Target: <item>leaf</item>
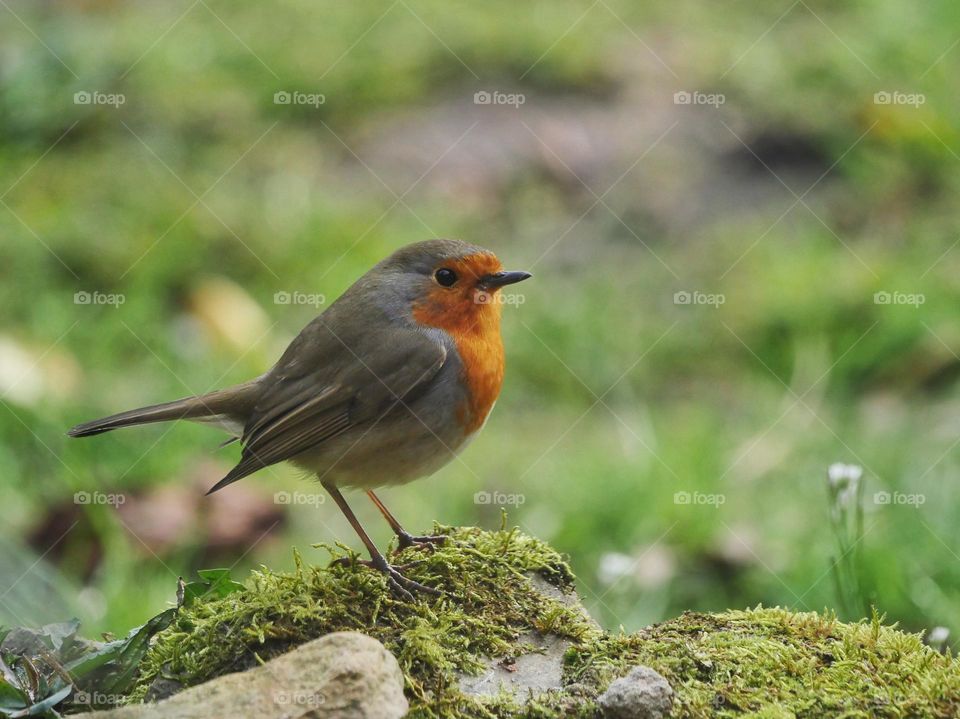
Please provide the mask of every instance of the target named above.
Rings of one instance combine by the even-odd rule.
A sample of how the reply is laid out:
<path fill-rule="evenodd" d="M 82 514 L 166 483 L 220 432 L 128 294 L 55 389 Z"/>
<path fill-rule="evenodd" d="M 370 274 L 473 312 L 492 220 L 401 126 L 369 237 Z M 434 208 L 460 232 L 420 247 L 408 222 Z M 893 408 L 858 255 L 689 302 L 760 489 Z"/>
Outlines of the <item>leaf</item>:
<path fill-rule="evenodd" d="M 10 655 L 8 664 L 0 655 L 0 717 L 55 716 L 54 707 L 68 697 L 74 689 L 95 689 L 106 694 L 124 694 L 130 687 L 153 636 L 170 625 L 176 614 L 176 609 L 170 608 L 130 631 L 124 639 L 101 644 L 74 641 L 79 627 L 79 620 L 47 625 L 38 630 L 22 630 L 26 643 L 45 657 L 42 672 L 28 656 Z M 205 589 L 223 596 L 235 590 L 227 570 L 212 570 L 205 575 L 211 584 L 204 583 Z M 74 683 L 64 684 L 68 673 Z M 55 671 L 48 673 L 50 662 L 54 663 Z M 64 654 L 71 656 L 70 661 L 64 661 Z M 49 656 L 49 651 L 58 656 Z"/>
<path fill-rule="evenodd" d="M 4 680 L 0 680 L 0 714 L 7 713 L 14 710 L 19 710 L 25 708 L 29 703 L 29 698 L 20 688 Z"/>
<path fill-rule="evenodd" d="M 32 699 L 35 698 L 41 694 L 41 676 L 39 671 L 29 657 L 23 655 L 17 665 L 22 667 L 28 684 L 25 688 Z"/>
<path fill-rule="evenodd" d="M 98 680 L 98 690 L 108 693 L 125 694 L 132 682 L 142 658 L 148 649 L 150 640 L 157 632 L 161 631 L 169 626 L 176 614 L 177 609 L 171 608 L 154 617 L 142 626 L 131 631 L 123 642 L 118 654 L 112 662 L 116 664 L 107 675 L 102 683 Z"/>
<path fill-rule="evenodd" d="M 191 582 L 184 587 L 184 605 L 188 605 L 194 601 L 207 597 L 218 598 L 223 598 L 234 592 L 244 589 L 244 585 L 231 579 L 229 569 L 212 569 L 198 570 L 198 575 L 205 581 Z"/>
<path fill-rule="evenodd" d="M 50 648 L 59 651 L 63 645 L 72 641 L 80 627 L 80 621 L 76 617 L 68 621 L 59 623 L 45 625 L 38 630 L 39 634 L 48 638 L 50 643 Z"/>
<path fill-rule="evenodd" d="M 43 661 L 44 672 L 27 656 L 11 656 L 9 665 L 0 658 L 0 717 L 58 716 L 53 708 L 69 697 L 75 686 L 70 683 L 65 684 L 65 672 L 70 674 L 76 686 L 112 694 L 122 694 L 128 689 L 153 636 L 170 625 L 176 613 L 176 609 L 169 609 L 129 632 L 126 638 L 103 645 L 81 642 L 73 643 L 80 623 L 76 620 L 43 626 L 40 630 L 28 631 L 25 637 L 42 655 L 50 651 L 59 655 L 72 654 L 73 658 L 48 676 L 44 674 L 50 662 L 60 662 L 60 657 L 48 657 Z M 31 696 L 37 699 L 31 705 Z"/>
<path fill-rule="evenodd" d="M 80 680 L 93 671 L 118 657 L 125 643 L 123 639 L 109 643 L 105 646 L 81 656 L 64 665 L 67 672 L 76 680 Z"/>
<path fill-rule="evenodd" d="M 22 627 L 3 631 L 3 638 L 6 642 L 5 651 L 18 655 L 40 656 L 44 649 L 51 652 L 60 652 L 68 647 L 74 640 L 80 625 L 79 620 L 75 618 L 65 622 L 48 624 L 36 629 Z"/>
<path fill-rule="evenodd" d="M 19 678 L 15 671 L 11 667 L 6 660 L 14 661 L 16 657 L 11 657 L 9 656 L 5 658 L 1 653 L 0 655 L 0 674 L 2 674 L 2 679 L 11 684 L 17 686 L 19 685 Z"/>
<path fill-rule="evenodd" d="M 62 701 L 73 691 L 73 687 L 68 685 L 57 692 L 23 710 L 7 715 L 12 719 L 31 716 L 40 716 L 45 714 Z"/>

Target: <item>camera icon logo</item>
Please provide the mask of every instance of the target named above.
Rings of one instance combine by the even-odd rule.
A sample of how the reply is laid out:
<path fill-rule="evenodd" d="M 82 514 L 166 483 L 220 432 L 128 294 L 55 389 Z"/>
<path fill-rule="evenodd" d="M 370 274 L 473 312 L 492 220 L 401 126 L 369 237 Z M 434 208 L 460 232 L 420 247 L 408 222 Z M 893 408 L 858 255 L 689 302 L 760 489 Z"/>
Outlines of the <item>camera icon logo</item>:
<path fill-rule="evenodd" d="M 687 305 L 691 304 L 692 296 L 690 292 L 686 291 L 679 291 L 674 294 L 673 299 L 674 304 L 679 305 Z"/>
<path fill-rule="evenodd" d="M 280 505 L 288 505 L 292 503 L 292 496 L 290 492 L 284 491 L 279 491 L 274 494 L 274 503 Z"/>
<path fill-rule="evenodd" d="M 874 94 L 874 103 L 878 105 L 888 105 L 892 103 L 892 94 L 887 91 L 881 91 Z"/>
<path fill-rule="evenodd" d="M 474 104 L 481 105 L 487 105 L 491 104 L 492 100 L 492 96 L 490 92 L 486 91 L 479 91 L 474 94 Z"/>
<path fill-rule="evenodd" d="M 73 94 L 73 100 L 74 104 L 81 105 L 87 105 L 91 104 L 93 97 L 91 92 L 85 91 L 79 91 Z"/>
<path fill-rule="evenodd" d="M 674 104 L 681 105 L 688 105 L 692 103 L 693 96 L 690 92 L 686 91 L 679 91 L 673 94 L 673 100 Z"/>
<path fill-rule="evenodd" d="M 92 297 L 90 292 L 84 291 L 79 291 L 75 293 L 73 298 L 74 304 L 81 305 L 87 305 L 91 303 Z"/>
<path fill-rule="evenodd" d="M 281 305 L 290 305 L 292 297 L 290 293 L 285 291 L 279 291 L 274 294 L 274 304 Z"/>
<path fill-rule="evenodd" d="M 274 104 L 283 105 L 287 105 L 291 103 L 292 97 L 291 93 L 286 91 L 278 91 L 274 93 L 273 100 Z"/>
<path fill-rule="evenodd" d="M 473 498 L 475 504 L 480 505 L 486 505 L 491 504 L 492 500 L 492 496 L 490 492 L 484 491 L 480 491 L 475 493 Z"/>
<path fill-rule="evenodd" d="M 673 498 L 674 504 L 679 505 L 686 505 L 691 504 L 692 497 L 690 492 L 686 491 L 675 492 Z"/>
<path fill-rule="evenodd" d="M 892 497 L 890 492 L 885 491 L 881 491 L 874 494 L 874 503 L 878 505 L 887 505 L 891 504 Z"/>

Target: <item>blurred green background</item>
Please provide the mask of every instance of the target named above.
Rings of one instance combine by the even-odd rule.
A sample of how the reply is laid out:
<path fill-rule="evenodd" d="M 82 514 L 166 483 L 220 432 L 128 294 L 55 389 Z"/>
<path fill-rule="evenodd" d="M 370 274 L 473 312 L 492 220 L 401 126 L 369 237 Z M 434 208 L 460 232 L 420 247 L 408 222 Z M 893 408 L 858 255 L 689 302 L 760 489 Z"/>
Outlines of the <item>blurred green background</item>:
<path fill-rule="evenodd" d="M 294 544 L 314 563 L 328 558 L 315 542 L 359 543 L 332 503 L 289 466 L 265 471 L 210 499 L 202 496 L 239 454 L 214 429 L 190 425 L 146 427 L 77 442 L 63 432 L 80 420 L 242 381 L 266 370 L 304 323 L 379 259 L 404 244 L 434 236 L 460 237 L 492 248 L 508 266 L 536 274 L 503 314 L 509 369 L 502 396 L 484 432 L 458 460 L 430 478 L 382 494 L 410 529 L 427 529 L 432 521 L 498 527 L 501 514 L 570 555 L 589 609 L 607 626 L 631 629 L 689 610 L 781 604 L 803 610 L 842 606 L 830 566 L 854 563 L 861 607 L 871 604 L 910 630 L 960 626 L 960 324 L 960 250 L 955 208 L 960 184 L 960 52 L 957 3 L 704 2 L 383 2 L 10 2 L 0 7 L 0 500 L 0 622 L 29 625 L 80 615 L 87 631 L 124 632 L 172 601 L 177 577 L 207 566 L 291 566 Z M 849 557 L 838 557 L 825 476 L 835 460 L 864 467 L 864 521 Z M 353 493 L 353 505 L 381 545 L 390 534 L 364 495 Z"/>

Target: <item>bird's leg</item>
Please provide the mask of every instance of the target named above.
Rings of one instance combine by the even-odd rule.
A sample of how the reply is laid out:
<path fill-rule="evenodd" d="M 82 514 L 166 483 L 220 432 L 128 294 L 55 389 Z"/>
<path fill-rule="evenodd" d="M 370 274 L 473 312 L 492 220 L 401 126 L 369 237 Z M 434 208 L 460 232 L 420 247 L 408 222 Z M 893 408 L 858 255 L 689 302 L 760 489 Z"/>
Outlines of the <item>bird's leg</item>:
<path fill-rule="evenodd" d="M 438 544 L 442 544 L 447 540 L 447 536 L 443 535 L 437 535 L 415 536 L 407 532 L 372 490 L 367 490 L 367 494 L 379 510 L 398 538 L 398 543 L 401 550 L 414 545 L 421 544 L 431 545 Z"/>
<path fill-rule="evenodd" d="M 328 491 L 365 546 L 371 558 L 369 566 L 385 574 L 392 589 L 409 601 L 415 600 L 411 591 L 418 591 L 433 595 L 443 595 L 439 590 L 426 586 L 405 577 L 394 567 L 389 564 L 384 556 L 369 537 L 348 505 L 341 492 L 333 485 L 323 484 L 324 488 Z"/>

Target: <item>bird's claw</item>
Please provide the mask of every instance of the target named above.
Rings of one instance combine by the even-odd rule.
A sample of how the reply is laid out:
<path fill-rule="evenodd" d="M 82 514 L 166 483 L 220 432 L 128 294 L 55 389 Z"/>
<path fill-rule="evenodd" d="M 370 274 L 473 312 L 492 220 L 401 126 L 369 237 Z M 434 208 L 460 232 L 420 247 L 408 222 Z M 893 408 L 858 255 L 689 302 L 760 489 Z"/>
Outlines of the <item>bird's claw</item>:
<path fill-rule="evenodd" d="M 384 574 L 391 589 L 404 600 L 414 602 L 415 598 L 412 592 L 420 592 L 433 596 L 441 596 L 445 593 L 440 590 L 419 583 L 404 576 L 401 572 L 424 563 L 424 560 L 417 560 L 397 565 L 393 565 L 387 562 L 385 558 L 379 557 L 372 560 L 366 560 L 353 557 L 339 557 L 331 562 L 331 565 L 348 566 L 356 563 L 380 572 Z"/>
<path fill-rule="evenodd" d="M 382 557 L 376 557 L 371 561 L 370 566 L 386 575 L 388 583 L 392 590 L 405 600 L 411 602 L 416 601 L 412 592 L 419 592 L 433 596 L 442 596 L 443 592 L 439 590 L 422 584 L 406 577 L 400 572 L 398 567 L 391 565 Z M 406 567 L 414 563 L 401 566 Z"/>
<path fill-rule="evenodd" d="M 398 547 L 401 550 L 414 546 L 426 546 L 432 548 L 436 546 L 444 544 L 450 538 L 446 535 L 435 535 L 415 536 L 405 533 L 398 535 Z"/>
<path fill-rule="evenodd" d="M 343 556 L 332 560 L 329 566 L 339 566 L 346 567 L 357 564 L 379 571 L 383 571 L 371 560 L 355 558 L 356 557 Z M 398 564 L 388 565 L 397 571 L 403 571 L 423 564 L 425 560 L 420 559 Z"/>
<path fill-rule="evenodd" d="M 432 596 L 444 596 L 442 591 L 422 584 L 406 577 L 397 570 L 391 567 L 386 571 L 388 583 L 393 591 L 406 601 L 414 602 L 415 598 L 412 592 L 420 592 Z"/>

